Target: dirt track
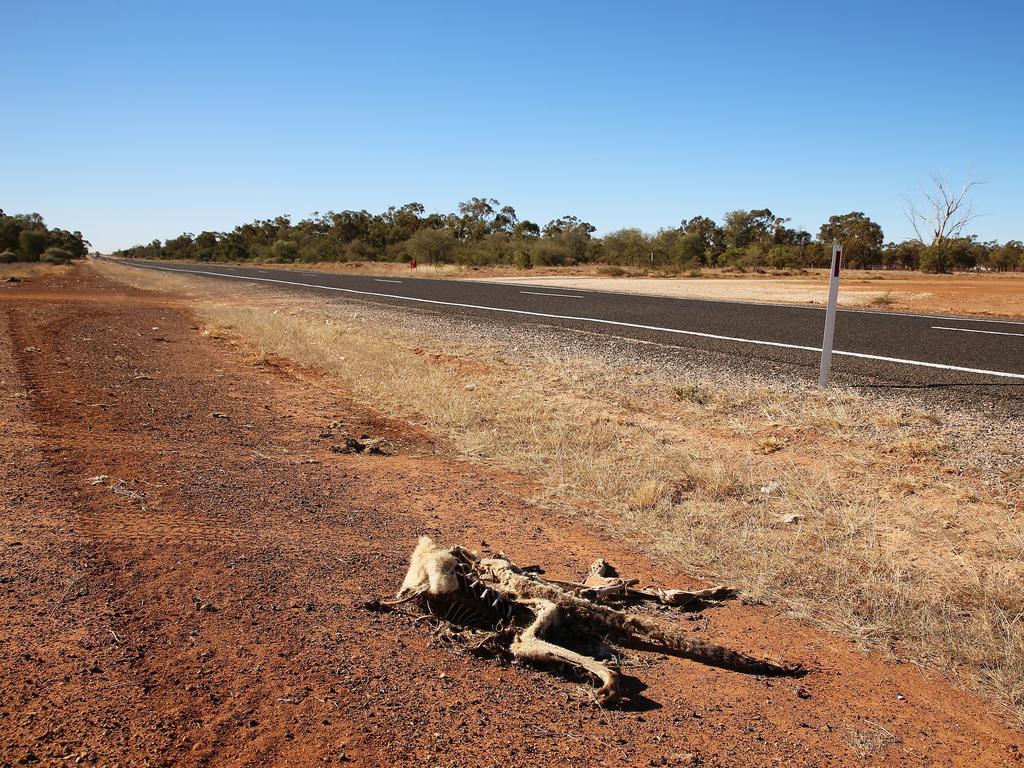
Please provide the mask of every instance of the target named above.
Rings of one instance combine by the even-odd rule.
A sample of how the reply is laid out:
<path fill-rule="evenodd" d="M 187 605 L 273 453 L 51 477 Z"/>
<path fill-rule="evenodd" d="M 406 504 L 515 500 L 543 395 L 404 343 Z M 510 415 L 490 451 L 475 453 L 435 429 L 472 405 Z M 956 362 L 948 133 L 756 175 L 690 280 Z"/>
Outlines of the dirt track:
<path fill-rule="evenodd" d="M 502 549 L 520 563 L 542 563 L 554 577 L 576 577 L 594 557 L 604 556 L 631 574 L 674 586 L 690 585 L 684 574 L 665 573 L 621 544 L 602 541 L 573 522 L 527 505 L 528 483 L 455 461 L 430 436 L 353 403 L 338 386 L 285 364 L 255 365 L 225 340 L 204 336 L 184 304 L 102 281 L 81 267 L 65 276 L 0 286 L 0 484 L 0 764 L 199 765 L 311 765 L 320 764 L 482 766 L 591 765 L 1022 765 L 1022 736 L 994 711 L 914 665 L 889 663 L 764 608 L 737 604 L 707 612 L 707 624 L 693 624 L 710 638 L 752 653 L 802 662 L 815 670 L 800 682 L 759 679 L 646 652 L 629 657 L 630 698 L 621 709 L 601 711 L 570 681 L 538 670 L 504 665 L 430 646 L 430 630 L 406 617 L 371 613 L 359 607 L 369 596 L 393 593 L 418 532 L 480 548 Z M 358 456 L 329 450 L 346 433 L 383 436 L 398 447 L 394 456 Z"/>

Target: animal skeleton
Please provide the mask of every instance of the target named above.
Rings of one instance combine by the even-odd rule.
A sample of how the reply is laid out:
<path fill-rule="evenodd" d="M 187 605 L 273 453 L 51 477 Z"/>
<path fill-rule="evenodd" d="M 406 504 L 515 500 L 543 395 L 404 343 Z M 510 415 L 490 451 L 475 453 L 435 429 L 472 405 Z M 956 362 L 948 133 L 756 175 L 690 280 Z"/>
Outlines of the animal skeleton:
<path fill-rule="evenodd" d="M 588 672 L 602 682 L 595 695 L 601 704 L 613 703 L 620 697 L 620 676 L 616 665 L 557 644 L 569 634 L 590 633 L 591 637 L 614 636 L 625 642 L 653 644 L 692 660 L 737 671 L 762 675 L 800 675 L 804 671 L 799 665 L 775 664 L 692 636 L 662 619 L 600 604 L 606 600 L 654 600 L 667 605 L 700 607 L 736 596 L 736 590 L 721 588 L 694 591 L 636 588 L 637 579 L 620 579 L 603 559 L 595 562 L 588 577 L 581 583 L 546 580 L 530 570 L 517 567 L 506 557 L 482 558 L 460 546 L 443 548 L 424 535 L 412 554 L 409 569 L 393 604 L 416 600 L 431 616 L 470 630 L 490 630 L 509 640 L 508 650 L 514 658 L 535 663 L 564 663 Z"/>

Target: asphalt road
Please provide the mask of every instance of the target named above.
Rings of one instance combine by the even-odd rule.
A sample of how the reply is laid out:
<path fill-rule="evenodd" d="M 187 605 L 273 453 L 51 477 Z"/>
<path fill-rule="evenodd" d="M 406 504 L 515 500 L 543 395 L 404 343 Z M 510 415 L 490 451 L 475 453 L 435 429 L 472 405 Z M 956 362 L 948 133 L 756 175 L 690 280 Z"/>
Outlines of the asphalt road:
<path fill-rule="evenodd" d="M 254 282 L 302 291 L 311 290 L 466 315 L 481 315 L 518 324 L 541 323 L 689 348 L 708 348 L 727 353 L 755 371 L 764 361 L 792 367 L 795 375 L 816 378 L 825 316 L 822 308 L 643 296 L 599 291 L 553 288 L 478 281 L 331 274 L 258 266 L 189 265 L 122 260 L 132 266 Z M 926 315 L 865 310 L 840 310 L 837 319 L 833 365 L 834 376 L 849 384 L 901 388 L 953 387 L 987 397 L 1024 401 L 1024 321 Z"/>

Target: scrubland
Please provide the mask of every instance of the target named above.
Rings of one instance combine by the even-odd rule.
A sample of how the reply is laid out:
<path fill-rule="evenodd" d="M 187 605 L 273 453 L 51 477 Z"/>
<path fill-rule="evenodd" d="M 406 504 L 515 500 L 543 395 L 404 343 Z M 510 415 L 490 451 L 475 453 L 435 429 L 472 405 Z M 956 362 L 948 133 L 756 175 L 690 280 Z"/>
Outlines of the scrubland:
<path fill-rule="evenodd" d="M 872 649 L 910 660 L 983 692 L 1018 716 L 1024 709 L 1024 443 L 1019 423 L 837 389 L 821 394 L 807 386 L 684 365 L 678 368 L 649 364 L 642 348 L 616 355 L 601 354 L 566 331 L 511 329 L 353 301 L 325 301 L 254 287 L 97 263 L 101 273 L 136 286 L 184 295 L 211 335 L 228 336 L 258 366 L 279 355 L 327 375 L 320 385 L 341 387 L 383 412 L 424 426 L 465 459 L 517 471 L 533 487 L 537 502 L 685 568 L 696 577 L 738 585 L 754 599 L 764 600 Z"/>

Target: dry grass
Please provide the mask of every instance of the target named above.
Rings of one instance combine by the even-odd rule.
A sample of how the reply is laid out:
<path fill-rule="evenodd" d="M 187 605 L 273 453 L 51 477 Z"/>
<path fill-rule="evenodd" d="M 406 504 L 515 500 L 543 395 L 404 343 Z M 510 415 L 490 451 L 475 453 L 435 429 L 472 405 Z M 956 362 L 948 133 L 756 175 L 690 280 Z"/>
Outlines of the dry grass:
<path fill-rule="evenodd" d="M 536 477 L 544 493 L 538 501 L 575 511 L 590 524 L 623 534 L 699 576 L 736 583 L 750 593 L 780 602 L 832 630 L 955 675 L 1019 712 L 1024 711 L 1024 505 L 1021 435 L 1010 430 L 993 437 L 993 428 L 905 407 L 886 407 L 846 391 L 781 390 L 750 382 L 725 387 L 710 380 L 679 383 L 657 370 L 622 367 L 556 350 L 544 353 L 509 350 L 506 341 L 419 333 L 406 322 L 382 326 L 380 309 L 326 304 L 298 305 L 293 297 L 172 275 L 99 265 L 104 273 L 141 286 L 189 293 L 199 314 L 218 332 L 236 335 L 249 343 L 257 360 L 274 353 L 337 375 L 363 401 L 431 428 L 464 456 Z"/>
<path fill-rule="evenodd" d="M 869 302 L 871 306 L 882 307 L 888 307 L 897 303 L 897 300 L 893 297 L 891 293 L 887 292 L 880 295 L 876 296 Z"/>
<path fill-rule="evenodd" d="M 0 281 L 11 277 L 19 279 L 32 279 L 47 275 L 60 274 L 70 269 L 71 265 L 61 265 L 42 263 L 22 263 L 0 264 Z"/>

